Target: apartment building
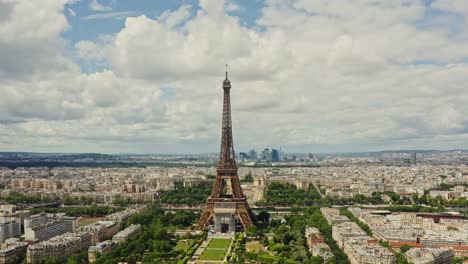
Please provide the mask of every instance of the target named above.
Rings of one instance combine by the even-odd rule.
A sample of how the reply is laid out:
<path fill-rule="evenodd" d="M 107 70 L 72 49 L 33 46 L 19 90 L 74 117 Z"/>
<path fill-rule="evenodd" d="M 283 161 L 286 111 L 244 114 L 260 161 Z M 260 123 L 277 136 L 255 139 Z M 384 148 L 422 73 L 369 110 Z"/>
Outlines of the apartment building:
<path fill-rule="evenodd" d="M 53 258 L 57 259 L 60 263 L 66 260 L 67 257 L 75 253 L 88 248 L 91 246 L 91 235 L 87 233 L 67 233 L 62 235 L 54 237 L 46 241 L 43 241 L 33 245 L 29 246 L 27 250 L 27 262 L 32 263 L 38 262 L 46 258 Z"/>
<path fill-rule="evenodd" d="M 137 225 L 132 224 L 132 225 L 117 233 L 112 239 L 112 241 L 119 243 L 125 242 L 134 237 L 141 232 L 141 225 L 137 224 Z"/>
<path fill-rule="evenodd" d="M 2 246 L 0 250 L 0 264 L 14 263 L 18 263 L 25 257 L 28 244 L 24 242 L 19 242 L 19 240 L 17 239 L 8 239 Z"/>
<path fill-rule="evenodd" d="M 320 233 L 318 229 L 313 227 L 307 227 L 305 230 L 305 236 L 309 247 L 309 251 L 311 252 L 313 256 L 320 256 L 324 258 L 326 260 L 332 257 L 333 257 L 333 255 L 330 248 L 325 242 L 324 236 Z"/>
<path fill-rule="evenodd" d="M 343 248 L 344 252 L 348 255 L 348 258 L 351 264 L 393 264 L 397 263 L 395 255 L 387 249 L 383 247 L 377 243 L 369 243 L 365 240 L 359 239 L 350 239 L 345 242 Z"/>
<path fill-rule="evenodd" d="M 417 264 L 451 264 L 454 257 L 453 249 L 449 248 L 412 248 L 404 254 L 410 263 Z"/>
<path fill-rule="evenodd" d="M 18 220 L 14 218 L 4 218 L 0 220 L 0 243 L 2 243 L 6 240 L 10 238 L 20 237 L 21 235 L 21 227 L 20 222 L 16 221 Z"/>
<path fill-rule="evenodd" d="M 102 256 L 103 255 L 105 255 L 109 253 L 118 246 L 118 243 L 114 241 L 110 240 L 106 240 L 98 243 L 94 246 L 89 247 L 88 252 L 88 259 L 90 263 L 93 263 L 96 259 L 98 254 Z"/>
<path fill-rule="evenodd" d="M 92 242 L 93 244 L 97 244 L 97 243 L 110 238 L 116 234 L 119 230 L 118 226 L 116 222 L 110 221 L 98 221 L 98 222 L 88 225 L 83 226 L 79 228 L 80 231 L 89 233 L 92 237 Z"/>
<path fill-rule="evenodd" d="M 41 214 L 33 215 L 29 218 L 25 220 L 25 239 L 31 241 L 44 241 L 49 239 L 55 236 L 61 235 L 68 232 L 75 232 L 77 225 L 77 218 L 73 217 L 65 216 L 65 214 L 47 214 L 43 213 Z"/>
<path fill-rule="evenodd" d="M 352 239 L 360 238 L 367 239 L 369 238 L 365 232 L 356 224 L 353 222 L 345 222 L 339 224 L 333 225 L 332 230 L 332 236 L 333 238 L 337 243 L 340 248 L 343 249 L 344 245 L 347 240 Z"/>

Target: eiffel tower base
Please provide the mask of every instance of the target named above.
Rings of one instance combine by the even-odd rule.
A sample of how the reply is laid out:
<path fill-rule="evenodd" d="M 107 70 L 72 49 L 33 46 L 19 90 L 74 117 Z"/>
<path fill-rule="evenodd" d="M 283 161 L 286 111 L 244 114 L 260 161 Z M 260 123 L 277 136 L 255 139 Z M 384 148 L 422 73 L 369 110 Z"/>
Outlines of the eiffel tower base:
<path fill-rule="evenodd" d="M 228 224 L 227 232 L 231 232 L 234 231 L 232 226 L 233 222 L 229 219 L 237 218 L 244 228 L 244 230 L 249 227 L 253 225 L 252 218 L 249 207 L 245 199 L 222 199 L 224 201 L 215 201 L 220 199 L 209 199 L 201 216 L 195 228 L 195 230 L 201 231 L 205 230 L 209 222 L 213 219 L 215 223 L 215 231 L 219 232 L 224 228 L 220 228 L 222 224 Z"/>
<path fill-rule="evenodd" d="M 214 220 L 215 232 L 220 233 L 232 233 L 236 231 L 236 216 L 233 214 L 215 214 L 213 218 Z"/>

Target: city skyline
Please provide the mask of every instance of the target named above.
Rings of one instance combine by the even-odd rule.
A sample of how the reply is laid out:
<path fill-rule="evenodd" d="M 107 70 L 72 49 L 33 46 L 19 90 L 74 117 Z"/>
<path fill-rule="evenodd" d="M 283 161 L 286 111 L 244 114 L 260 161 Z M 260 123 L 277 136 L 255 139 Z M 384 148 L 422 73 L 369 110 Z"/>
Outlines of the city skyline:
<path fill-rule="evenodd" d="M 212 152 L 168 152 L 164 153 L 152 152 L 143 152 L 139 153 L 135 152 L 46 152 L 24 151 L 1 151 L 0 154 L 6 154 L 10 153 L 15 154 L 28 154 L 61 155 L 86 154 L 92 154 L 115 155 L 117 156 L 122 155 L 149 156 L 153 155 L 157 156 L 161 156 L 194 155 L 217 155 L 219 154 L 217 150 L 213 150 Z M 394 153 L 403 153 L 410 154 L 414 153 L 437 152 L 468 152 L 468 149 L 402 149 L 388 150 L 364 151 L 336 151 L 322 152 L 318 151 L 316 152 L 304 150 L 303 152 L 285 151 L 283 148 L 282 153 L 290 155 L 295 154 L 306 155 L 311 154 L 315 155 L 344 154 L 342 155 L 351 154 L 370 154 L 387 153 L 385 152 Z M 266 149 L 279 151 L 279 149 L 269 146 L 264 147 L 236 150 L 235 151 L 236 156 L 239 156 L 240 153 L 247 153 L 252 150 L 255 150 L 258 155 L 260 155 L 262 151 Z"/>
<path fill-rule="evenodd" d="M 100 264 L 115 263 L 230 263 L 237 264 L 288 263 L 333 264 L 468 264 L 468 45 L 468 0 L 89 0 L 0 0 L 0 263 Z"/>
<path fill-rule="evenodd" d="M 159 3 L 152 1 L 83 0 L 79 1 L 0 1 L 0 150 L 8 152 L 115 153 L 215 153 L 219 146 L 222 89 L 217 86 L 224 76 L 224 64 L 229 63 L 230 78 L 233 83 L 233 119 L 236 153 L 273 146 L 281 147 L 291 153 L 321 153 L 427 149 L 441 150 L 468 149 L 468 94 L 465 87 L 468 80 L 468 5 L 463 0 L 391 1 L 248 1 L 182 0 Z"/>

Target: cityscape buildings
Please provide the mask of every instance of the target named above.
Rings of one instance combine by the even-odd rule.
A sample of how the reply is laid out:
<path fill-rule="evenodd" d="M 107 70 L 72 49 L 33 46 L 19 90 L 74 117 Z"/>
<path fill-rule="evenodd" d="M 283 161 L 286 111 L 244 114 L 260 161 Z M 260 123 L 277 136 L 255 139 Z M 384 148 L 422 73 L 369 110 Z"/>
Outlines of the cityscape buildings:
<path fill-rule="evenodd" d="M 17 239 L 18 238 L 14 239 L 9 239 L 5 241 L 5 242 L 1 244 L 0 253 L 0 263 L 2 264 L 13 263 L 17 263 L 21 261 L 26 256 L 26 252 L 28 245 L 26 242 L 22 242 Z"/>
<path fill-rule="evenodd" d="M 112 240 L 104 240 L 106 241 L 98 242 L 95 246 L 91 246 L 88 250 L 88 259 L 90 263 L 93 263 L 99 255 L 103 256 L 109 253 L 118 246 L 118 243 Z"/>
<path fill-rule="evenodd" d="M 323 157 L 308 154 L 297 157 L 295 162 L 289 161 L 268 164 L 256 163 L 253 167 L 248 159 L 244 162 L 239 162 L 237 173 L 239 180 L 250 179 L 239 184 L 250 208 L 261 208 L 269 187 L 274 183 L 288 184 L 305 191 L 314 186 L 324 199 L 354 199 L 358 197 L 372 198 L 376 193 L 381 196 L 380 204 L 351 207 L 349 211 L 360 221 L 368 225 L 372 231 L 371 237 L 347 216 L 341 215 L 340 208 L 321 208 L 320 212 L 331 227 L 333 238 L 352 263 L 395 263 L 395 254 L 379 244 L 383 240 L 396 252 L 406 244 L 412 248 L 403 255 L 416 263 L 443 263 L 456 258 L 460 259 L 468 256 L 466 225 L 467 221 L 456 206 L 444 214 L 430 213 L 393 212 L 368 208 L 394 205 L 396 195 L 410 206 L 414 199 L 433 199 L 430 201 L 461 202 L 467 198 L 468 166 L 462 162 L 440 165 L 438 160 L 446 160 L 445 154 L 420 154 L 417 165 L 408 165 L 403 162 L 396 165 L 388 165 L 393 158 L 357 156 Z M 61 167 L 57 168 L 39 167 L 0 168 L 0 183 L 6 187 L 0 191 L 0 198 L 7 198 L 20 193 L 29 196 L 46 198 L 61 202 L 85 200 L 98 205 L 109 205 L 124 199 L 145 203 L 158 200 L 162 192 L 174 190 L 177 186 L 187 188 L 213 184 L 212 176 L 218 172 L 211 166 L 159 166 L 110 168 L 80 167 Z M 4 242 L 0 251 L 0 258 L 9 261 L 26 258 L 39 260 L 49 257 L 64 259 L 71 254 L 87 249 L 89 261 L 94 261 L 98 255 L 105 255 L 112 251 L 117 245 L 138 234 L 128 231 L 130 235 L 117 235 L 119 228 L 131 215 L 144 211 L 145 206 L 129 207 L 124 211 L 109 215 L 99 221 L 79 227 L 75 224 L 78 219 L 61 214 L 31 214 L 28 210 L 4 203 L 1 207 L 0 219 L 7 229 L 2 233 L 10 236 L 10 226 L 19 231 Z M 303 235 L 311 255 L 329 259 L 334 257 L 324 235 L 316 229 L 310 227 L 305 230 Z M 210 230 L 224 232 L 235 229 L 233 219 L 224 215 L 232 213 L 232 209 L 218 206 L 219 217 L 214 217 Z M 450 159 L 462 161 L 465 155 L 449 153 Z M 29 245 L 23 241 L 11 242 L 23 235 Z M 402 160 L 408 157 L 407 153 L 393 157 Z M 287 212 L 273 215 L 281 220 Z M 196 204 L 194 208 L 203 208 L 203 204 Z M 321 166 L 309 166 L 312 161 Z M 58 206 L 57 202 L 51 202 L 49 206 Z"/>
<path fill-rule="evenodd" d="M 371 210 L 363 210 L 359 208 L 350 208 L 349 210 L 364 223 L 366 223 L 373 231 L 374 237 L 381 240 L 388 241 L 392 247 L 398 248 L 405 243 L 413 247 L 420 248 L 450 248 L 452 256 L 463 257 L 468 256 L 468 231 L 467 227 L 468 221 L 461 215 L 439 214 L 403 213 L 375 212 Z"/>
<path fill-rule="evenodd" d="M 47 240 L 51 238 L 68 232 L 74 232 L 77 225 L 76 221 L 78 220 L 74 217 L 69 217 L 62 214 L 55 214 L 57 215 L 49 214 L 42 213 L 37 215 L 33 215 L 28 218 L 24 220 L 25 239 L 31 241 L 42 241 Z"/>
<path fill-rule="evenodd" d="M 88 250 L 88 257 L 91 262 L 95 260 L 97 252 L 106 253 L 117 245 L 135 237 L 141 230 L 141 226 L 137 225 L 131 225 L 118 233 L 118 225 L 122 220 L 127 218 L 146 209 L 146 206 L 131 207 L 123 211 L 108 215 L 106 221 L 101 221 L 80 227 L 75 232 L 69 232 L 54 236 L 46 240 L 41 241 L 28 246 L 26 254 L 28 263 L 32 263 L 39 262 L 48 258 L 52 258 L 62 262 L 69 256 L 80 251 Z M 99 243 L 109 238 L 113 238 L 111 242 Z M 108 220 L 113 218 L 115 221 Z M 39 220 L 39 222 L 44 220 Z"/>
<path fill-rule="evenodd" d="M 325 261 L 331 258 L 333 255 L 330 248 L 326 243 L 324 237 L 317 228 L 313 227 L 307 227 L 305 230 L 305 234 L 309 248 L 309 251 L 315 256 L 322 256 Z"/>
<path fill-rule="evenodd" d="M 21 234 L 21 223 L 17 222 L 17 219 L 13 218 L 9 218 L 11 219 L 4 219 L 0 220 L 0 243 L 4 243 L 6 239 L 15 238 L 19 238 Z"/>
<path fill-rule="evenodd" d="M 191 0 L 187 1 L 47 0 L 0 0 L 0 263 L 20 264 L 166 264 L 468 264 L 468 0 Z M 214 88 L 219 60 L 232 62 L 241 87 L 232 90 L 227 69 L 222 85 L 223 101 L 215 99 L 221 90 Z M 221 145 L 214 139 L 220 122 L 221 126 Z M 218 107 L 223 108 L 221 117 L 216 115 Z"/>
<path fill-rule="evenodd" d="M 447 264 L 451 264 L 454 256 L 452 248 L 411 248 L 405 253 L 406 259 L 407 257 L 408 262 L 416 264 L 429 264 L 434 263 Z"/>

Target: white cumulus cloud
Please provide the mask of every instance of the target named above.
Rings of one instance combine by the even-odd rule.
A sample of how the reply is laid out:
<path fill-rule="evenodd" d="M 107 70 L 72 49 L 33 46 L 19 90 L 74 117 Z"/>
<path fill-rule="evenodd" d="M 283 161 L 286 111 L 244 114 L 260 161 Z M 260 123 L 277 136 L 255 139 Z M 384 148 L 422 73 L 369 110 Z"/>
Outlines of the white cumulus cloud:
<path fill-rule="evenodd" d="M 90 4 L 89 5 L 90 9 L 94 11 L 111 11 L 112 9 L 112 7 L 111 6 L 107 6 L 100 3 L 99 2 L 98 0 L 91 0 Z"/>
<path fill-rule="evenodd" d="M 439 0 L 428 6 L 422 1 L 329 0 L 319 1 L 297 0 L 267 0 L 254 27 L 246 27 L 240 18 L 232 13 L 231 1 L 199 0 L 200 9 L 182 4 L 178 9 L 164 12 L 158 18 L 126 13 L 124 27 L 113 35 L 102 35 L 93 41 L 83 40 L 73 45 L 79 60 L 106 66 L 106 70 L 89 73 L 81 72 L 78 64 L 66 55 L 62 33 L 70 27 L 64 15 L 66 1 L 48 0 L 38 4 L 34 1 L 0 3 L 5 6 L 0 13 L 0 94 L 0 148 L 8 150 L 29 150 L 70 151 L 70 144 L 77 151 L 126 152 L 170 152 L 217 151 L 222 102 L 221 83 L 224 77 L 224 65 L 229 63 L 235 144 L 238 151 L 254 147 L 282 147 L 287 151 L 374 150 L 404 148 L 467 148 L 468 128 L 468 94 L 465 88 L 468 81 L 468 40 L 464 31 L 452 31 L 450 23 L 440 23 L 435 27 L 418 25 L 435 9 L 447 12 L 446 16 L 467 18 L 462 1 Z M 37 15 L 38 8 L 47 12 L 48 16 Z"/>

